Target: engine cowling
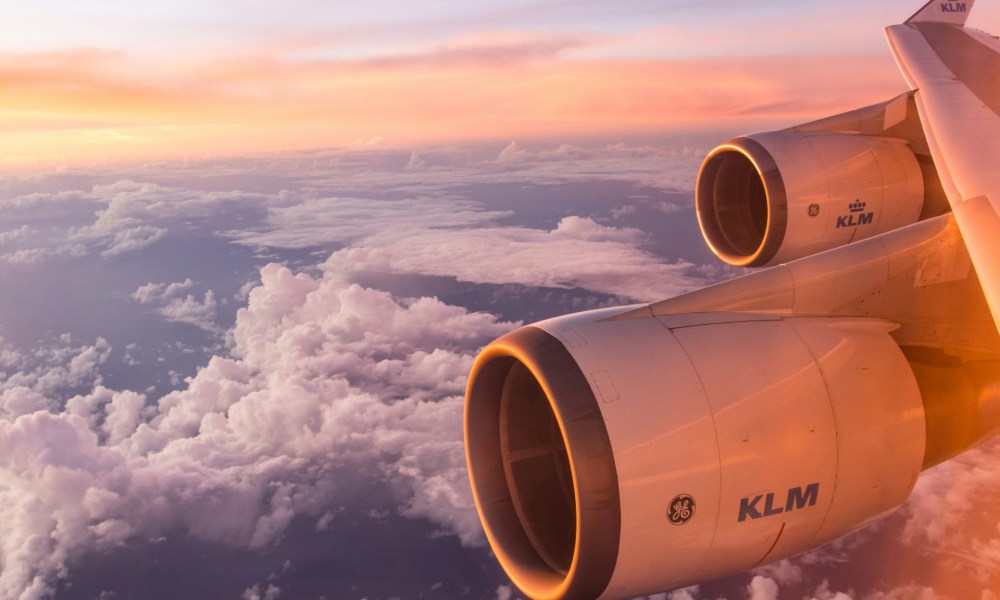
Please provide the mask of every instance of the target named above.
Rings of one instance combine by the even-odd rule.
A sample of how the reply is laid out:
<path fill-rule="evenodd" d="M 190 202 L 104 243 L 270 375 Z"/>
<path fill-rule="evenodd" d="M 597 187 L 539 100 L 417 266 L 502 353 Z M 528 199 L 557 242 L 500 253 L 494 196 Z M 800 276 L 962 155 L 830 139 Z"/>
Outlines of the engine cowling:
<path fill-rule="evenodd" d="M 696 185 L 696 203 L 699 225 L 710 248 L 724 261 L 735 266 L 760 266 L 785 262 L 915 223 L 920 217 L 924 199 L 924 175 L 906 140 L 892 137 L 790 129 L 735 138 L 712 150 L 703 162 Z"/>
<path fill-rule="evenodd" d="M 832 540 L 897 508 L 911 491 L 923 463 L 925 440 L 924 412 L 914 374 L 889 332 L 894 326 L 880 319 L 794 318 L 752 313 L 689 314 L 619 319 L 621 308 L 561 317 L 518 329 L 487 346 L 475 362 L 468 386 L 465 419 L 466 451 L 476 506 L 493 550 L 513 582 L 532 599 L 628 597 L 685 586 L 790 556 Z"/>

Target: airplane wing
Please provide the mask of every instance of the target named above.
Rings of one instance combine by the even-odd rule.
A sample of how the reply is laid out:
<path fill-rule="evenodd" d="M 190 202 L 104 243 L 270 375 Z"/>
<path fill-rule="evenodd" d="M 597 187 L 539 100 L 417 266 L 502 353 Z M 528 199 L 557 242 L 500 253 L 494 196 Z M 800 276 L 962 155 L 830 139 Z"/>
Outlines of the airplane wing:
<path fill-rule="evenodd" d="M 903 74 L 912 90 L 934 162 L 983 288 L 995 322 L 1000 326 L 1000 242 L 1000 40 L 983 32 L 968 29 L 964 25 L 974 2 L 966 0 L 932 0 L 906 22 L 886 29 L 890 45 Z"/>
<path fill-rule="evenodd" d="M 1000 432 L 1000 40 L 964 27 L 973 0 L 931 0 L 904 24 L 887 28 L 888 39 L 911 90 L 887 101 L 781 130 L 747 134 L 724 142 L 706 155 L 694 194 L 699 227 L 712 252 L 731 265 L 770 268 L 659 302 L 566 315 L 521 327 L 485 347 L 470 371 L 465 413 L 466 456 L 476 507 L 496 558 L 524 594 L 537 600 L 620 599 L 687 586 L 769 563 L 817 547 L 890 513 L 904 502 L 921 472 Z"/>

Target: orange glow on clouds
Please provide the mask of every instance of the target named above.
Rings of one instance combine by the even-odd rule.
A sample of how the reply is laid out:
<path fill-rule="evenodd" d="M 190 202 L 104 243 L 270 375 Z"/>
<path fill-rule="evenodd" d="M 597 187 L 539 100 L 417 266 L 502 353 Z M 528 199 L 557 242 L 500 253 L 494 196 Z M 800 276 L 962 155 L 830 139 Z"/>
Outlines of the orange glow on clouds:
<path fill-rule="evenodd" d="M 249 56 L 210 61 L 144 60 L 118 53 L 86 51 L 0 56 L 0 164 L 162 158 L 346 145 L 379 136 L 391 143 L 415 143 L 642 134 L 727 128 L 739 123 L 775 125 L 789 124 L 886 98 L 905 89 L 888 56 L 815 56 L 742 59 L 656 60 L 571 60 L 509 48 L 499 50 L 465 45 L 432 55 L 409 58 L 359 61 L 308 61 Z"/>

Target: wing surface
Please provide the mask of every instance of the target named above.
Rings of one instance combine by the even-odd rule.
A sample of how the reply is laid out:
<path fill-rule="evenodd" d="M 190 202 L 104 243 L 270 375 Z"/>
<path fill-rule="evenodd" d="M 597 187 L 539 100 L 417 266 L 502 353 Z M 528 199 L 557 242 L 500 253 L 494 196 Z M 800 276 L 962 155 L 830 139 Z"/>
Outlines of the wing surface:
<path fill-rule="evenodd" d="M 988 301 L 995 322 L 1000 328 L 1000 40 L 985 33 L 963 27 L 972 3 L 953 0 L 934 0 L 926 5 L 905 23 L 887 28 L 886 33 L 897 62 L 915 95 L 921 121 L 940 177 Z"/>

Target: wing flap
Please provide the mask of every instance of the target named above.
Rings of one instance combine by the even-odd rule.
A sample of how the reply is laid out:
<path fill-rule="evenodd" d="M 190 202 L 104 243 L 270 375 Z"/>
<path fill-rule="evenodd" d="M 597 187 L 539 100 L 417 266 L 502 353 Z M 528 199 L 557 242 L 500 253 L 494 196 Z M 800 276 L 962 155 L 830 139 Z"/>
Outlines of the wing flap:
<path fill-rule="evenodd" d="M 915 98 L 926 137 L 940 177 L 981 282 L 995 321 L 1000 328 L 1000 169 L 998 165 L 1000 150 L 1000 51 L 994 41 L 955 25 L 919 21 L 888 28 L 887 34 L 897 61 L 911 88 L 916 90 Z"/>

